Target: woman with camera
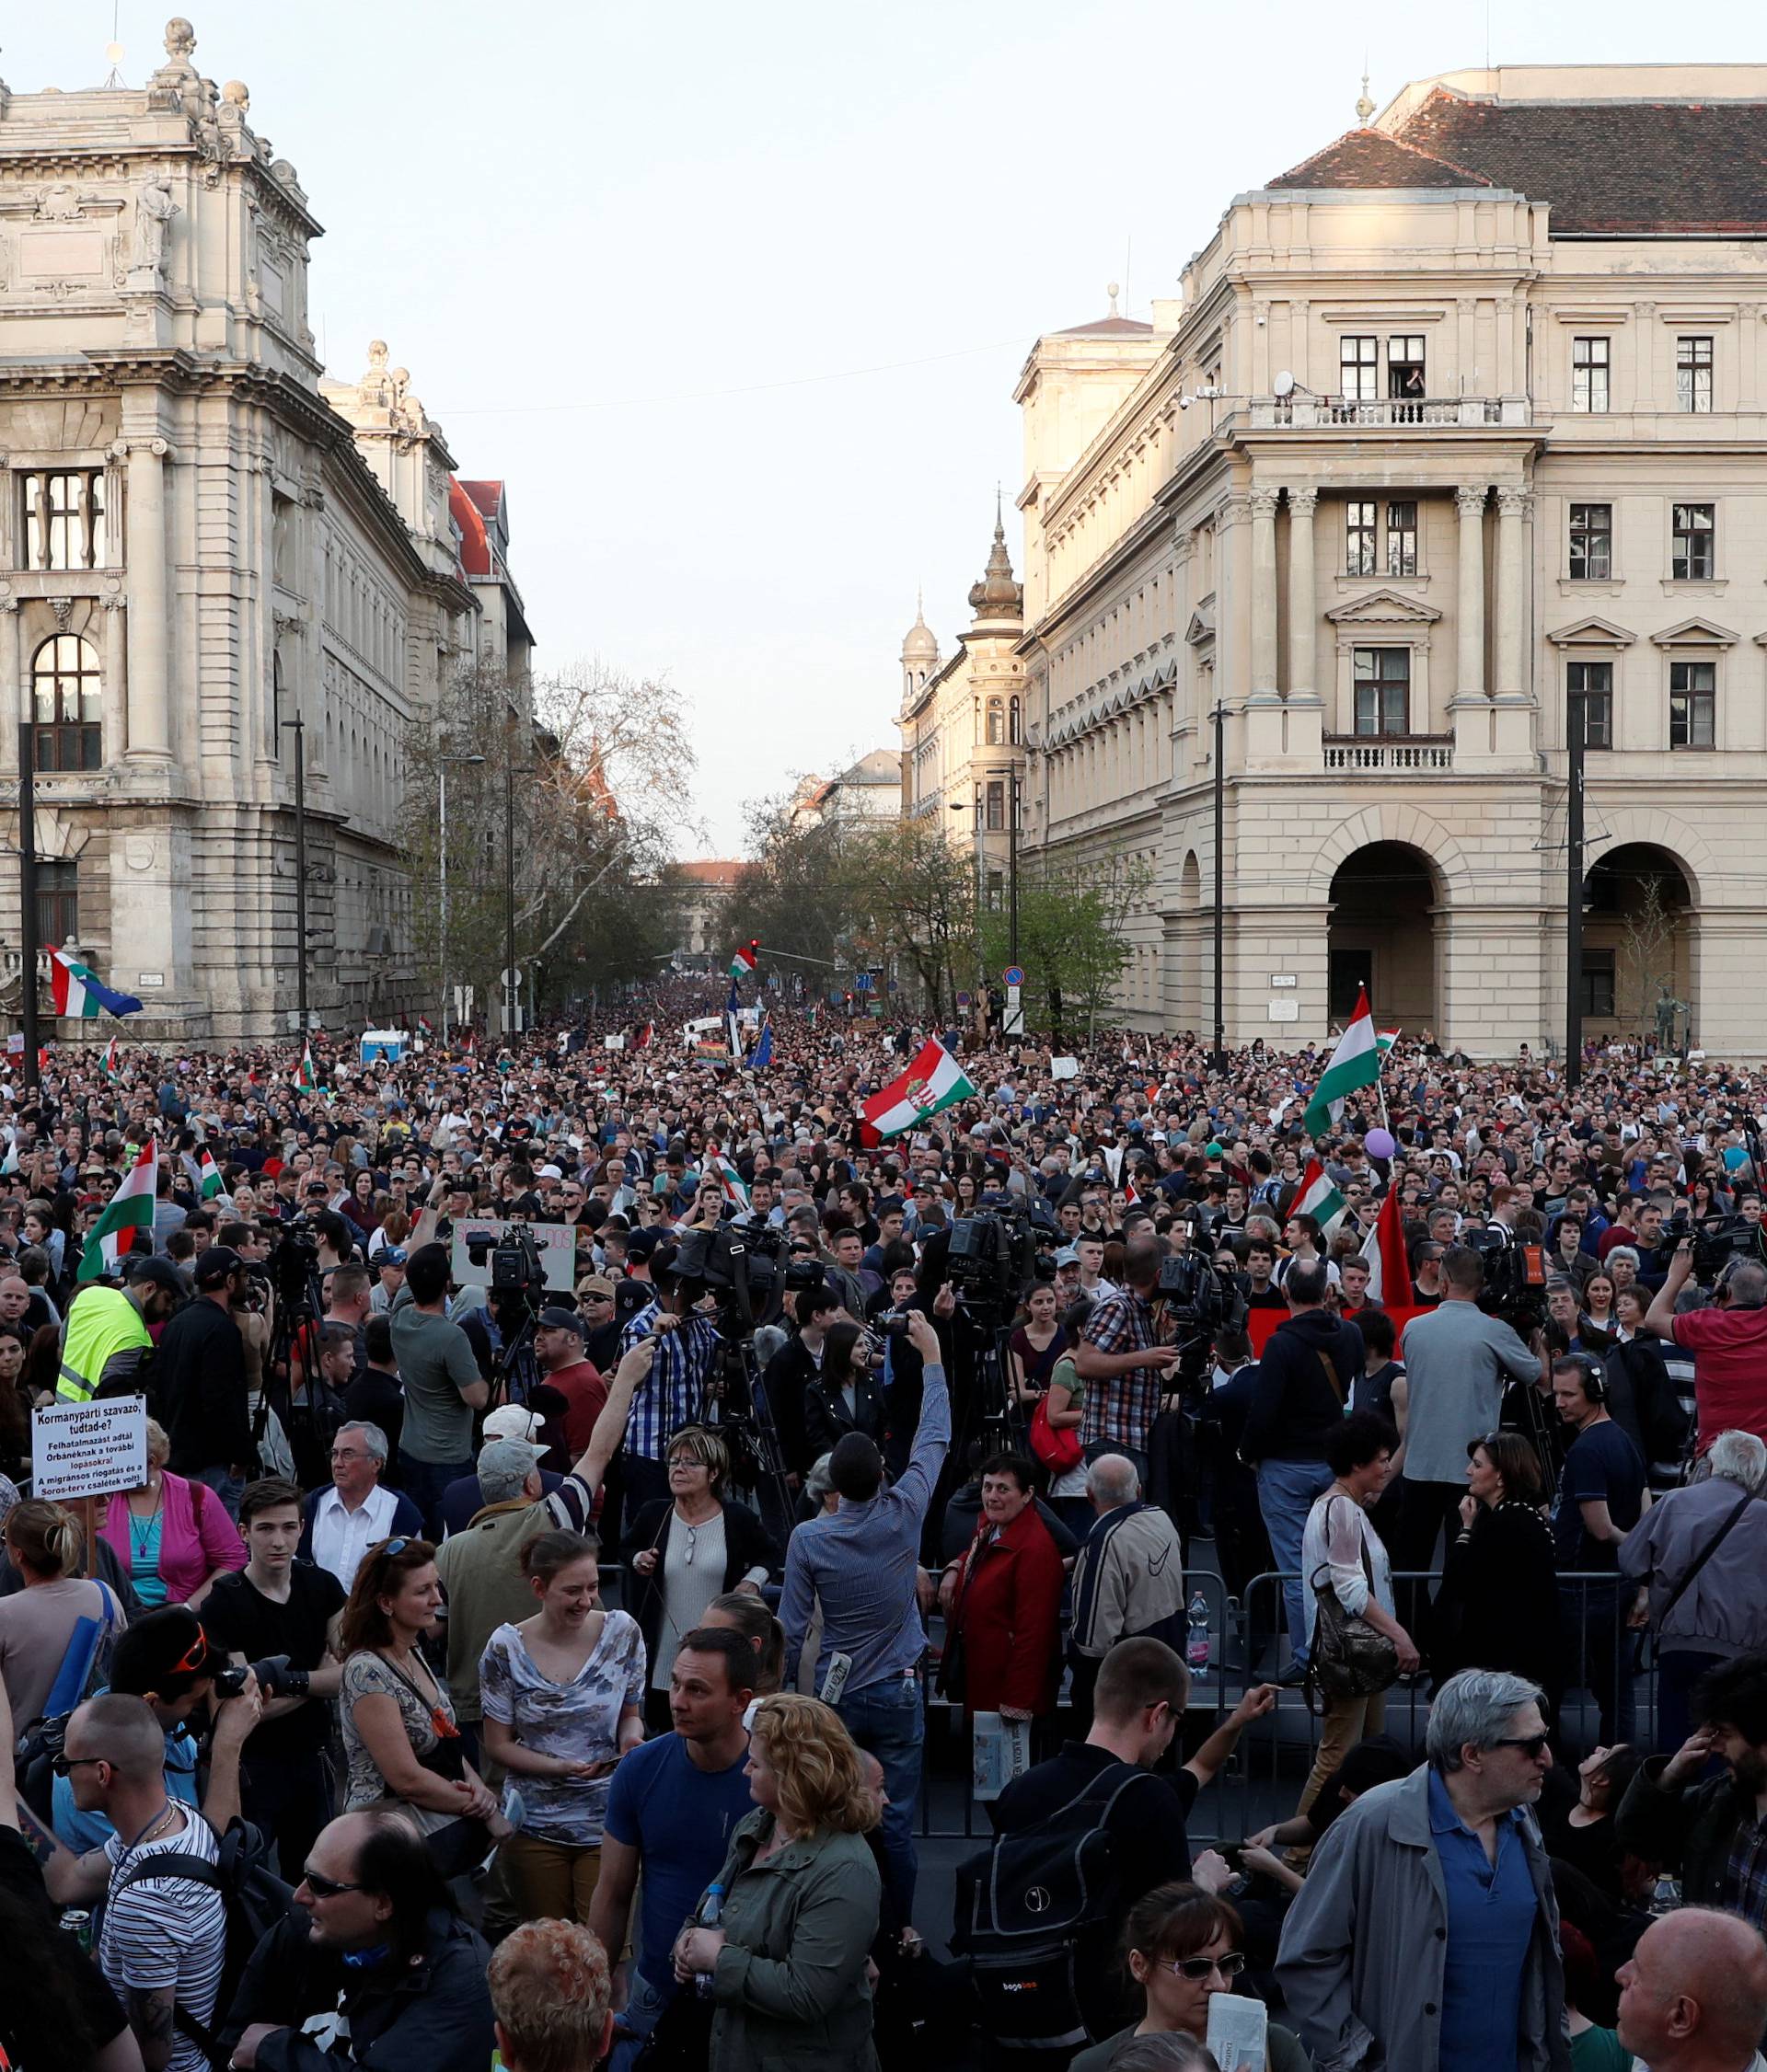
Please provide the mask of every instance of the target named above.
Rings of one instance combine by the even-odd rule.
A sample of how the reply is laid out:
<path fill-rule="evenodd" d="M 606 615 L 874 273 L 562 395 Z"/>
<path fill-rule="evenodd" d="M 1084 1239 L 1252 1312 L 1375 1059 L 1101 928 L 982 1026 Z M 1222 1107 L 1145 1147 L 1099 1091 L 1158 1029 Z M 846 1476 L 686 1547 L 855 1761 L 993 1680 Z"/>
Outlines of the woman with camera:
<path fill-rule="evenodd" d="M 653 1731 L 667 1732 L 671 1669 L 683 1637 L 696 1629 L 713 1598 L 738 1588 L 758 1594 L 771 1570 L 777 1552 L 760 1519 L 747 1507 L 726 1495 L 732 1465 L 724 1440 L 710 1428 L 692 1426 L 676 1433 L 669 1443 L 666 1462 L 670 1496 L 640 1506 L 625 1533 L 631 1579 L 629 1606 L 641 1632 L 650 1672 L 647 1709 Z"/>

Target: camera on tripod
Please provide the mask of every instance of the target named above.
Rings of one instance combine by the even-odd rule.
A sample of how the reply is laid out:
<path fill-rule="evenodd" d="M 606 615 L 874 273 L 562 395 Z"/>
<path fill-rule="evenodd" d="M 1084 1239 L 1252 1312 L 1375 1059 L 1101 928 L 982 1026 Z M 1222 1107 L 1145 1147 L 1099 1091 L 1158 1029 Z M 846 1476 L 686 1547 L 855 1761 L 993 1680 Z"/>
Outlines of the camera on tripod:
<path fill-rule="evenodd" d="M 285 1224 L 263 1263 L 263 1275 L 273 1290 L 279 1307 L 286 1311 L 299 1310 L 306 1303 L 313 1280 L 318 1274 L 318 1245 L 309 1219 L 303 1215 Z"/>
<path fill-rule="evenodd" d="M 1015 1310 L 1022 1288 L 1035 1277 L 1038 1229 L 1031 1210 L 1015 1204 L 1001 1213 L 987 1213 L 956 1219 L 952 1226 L 944 1274 L 971 1311 L 1004 1318 Z"/>
<path fill-rule="evenodd" d="M 1465 1232 L 1462 1241 L 1480 1257 L 1484 1276 L 1476 1305 L 1480 1310 L 1504 1322 L 1524 1339 L 1543 1326 L 1547 1313 L 1545 1292 L 1548 1261 L 1541 1246 L 1506 1242 L 1502 1235 L 1484 1227 Z"/>
<path fill-rule="evenodd" d="M 826 1274 L 820 1260 L 793 1258 L 781 1230 L 722 1223 L 710 1228 L 696 1227 L 685 1230 L 678 1240 L 672 1270 L 677 1279 L 692 1287 L 694 1299 L 709 1292 L 717 1305 L 719 1331 L 731 1340 L 749 1337 L 756 1328 L 775 1321 L 781 1313 L 785 1293 L 819 1285 Z"/>
<path fill-rule="evenodd" d="M 1671 1249 L 1686 1239 L 1692 1238 L 1693 1279 L 1703 1288 L 1711 1289 L 1733 1260 L 1738 1257 L 1762 1260 L 1761 1228 L 1738 1214 L 1715 1214 L 1695 1220 L 1684 1205 L 1666 1223 L 1664 1236 Z"/>
<path fill-rule="evenodd" d="M 490 1266 L 489 1291 L 493 1302 L 521 1297 L 537 1308 L 544 1304 L 547 1293 L 545 1264 L 537 1243 L 528 1224 L 518 1221 L 508 1223 L 501 1235 L 488 1231 L 469 1231 L 463 1243 L 475 1271 Z"/>

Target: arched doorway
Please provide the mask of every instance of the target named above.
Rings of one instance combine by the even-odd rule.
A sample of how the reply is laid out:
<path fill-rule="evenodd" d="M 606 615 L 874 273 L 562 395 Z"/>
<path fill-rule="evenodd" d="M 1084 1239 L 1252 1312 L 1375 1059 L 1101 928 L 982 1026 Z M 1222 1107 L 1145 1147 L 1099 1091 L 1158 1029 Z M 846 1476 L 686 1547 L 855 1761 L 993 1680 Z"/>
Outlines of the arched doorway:
<path fill-rule="evenodd" d="M 1354 1011 L 1358 985 L 1366 984 L 1378 1022 L 1413 1031 L 1435 1027 L 1437 1017 L 1437 911 L 1441 903 L 1438 883 L 1428 858 L 1407 844 L 1378 841 L 1352 853 L 1339 867 L 1332 881 L 1328 975 L 1328 1014 L 1339 1025 Z"/>
<path fill-rule="evenodd" d="M 1201 1027 L 1202 966 L 1201 874 L 1197 856 L 1193 849 L 1186 854 L 1180 870 L 1174 957 L 1169 954 L 1168 969 L 1176 971 L 1175 996 L 1163 1003 L 1171 1027 L 1194 1030 Z"/>
<path fill-rule="evenodd" d="M 1581 984 L 1585 1026 L 1590 1034 L 1654 1036 L 1679 1042 L 1689 1033 L 1694 993 L 1692 892 L 1685 871 L 1672 853 L 1650 843 L 1621 844 L 1600 858 L 1586 874 Z M 1664 1002 L 1684 1004 L 1670 1011 Z"/>

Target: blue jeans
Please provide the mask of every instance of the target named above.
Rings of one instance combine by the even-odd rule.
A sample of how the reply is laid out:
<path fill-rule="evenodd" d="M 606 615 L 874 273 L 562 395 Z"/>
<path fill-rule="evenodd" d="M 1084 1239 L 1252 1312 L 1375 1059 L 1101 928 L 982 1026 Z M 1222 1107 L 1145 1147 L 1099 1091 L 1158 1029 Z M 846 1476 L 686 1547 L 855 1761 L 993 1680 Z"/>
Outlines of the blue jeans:
<path fill-rule="evenodd" d="M 233 1475 L 224 1463 L 191 1470 L 188 1478 L 191 1481 L 200 1481 L 220 1498 L 232 1522 L 237 1525 L 240 1502 L 246 1487 L 246 1479 Z"/>
<path fill-rule="evenodd" d="M 1304 1606 L 1308 1580 L 1299 1574 L 1303 1532 L 1312 1503 L 1333 1480 L 1332 1471 L 1322 1461 L 1265 1459 L 1256 1468 L 1259 1505 L 1277 1568 L 1288 1572 L 1283 1593 L 1292 1650 L 1298 1663 L 1306 1657 Z"/>
<path fill-rule="evenodd" d="M 398 1466 L 403 1492 L 409 1496 L 422 1516 L 425 1534 L 431 1540 L 439 1541 L 442 1537 L 442 1497 L 448 1485 L 475 1472 L 475 1463 L 469 1459 L 462 1463 L 433 1463 L 417 1459 L 401 1446 L 398 1456 Z"/>
<path fill-rule="evenodd" d="M 872 1754 L 881 1766 L 888 1801 L 883 1813 L 880 1838 L 890 1872 L 892 1889 L 905 1920 L 911 1918 L 918 1860 L 913 1840 L 913 1825 L 921 1787 L 925 1720 L 918 1673 L 891 1676 L 844 1695 L 836 1709 L 860 1748 Z"/>
<path fill-rule="evenodd" d="M 609 2072 L 629 2072 L 645 2041 L 654 2028 L 667 2002 L 667 1996 L 649 1982 L 634 1964 L 630 1970 L 628 2005 L 616 2019 L 613 2044 L 609 2058 Z"/>

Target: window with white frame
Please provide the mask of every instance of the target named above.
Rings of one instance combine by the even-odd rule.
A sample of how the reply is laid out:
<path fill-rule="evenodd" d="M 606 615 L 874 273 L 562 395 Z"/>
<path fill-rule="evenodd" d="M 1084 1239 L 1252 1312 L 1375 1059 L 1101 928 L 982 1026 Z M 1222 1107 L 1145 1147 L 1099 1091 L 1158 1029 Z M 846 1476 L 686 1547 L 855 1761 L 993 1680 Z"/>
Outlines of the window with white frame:
<path fill-rule="evenodd" d="M 1354 576 L 1370 576 L 1377 573 L 1377 506 L 1374 500 L 1353 500 L 1345 505 L 1345 573 Z"/>
<path fill-rule="evenodd" d="M 1347 402 L 1376 401 L 1379 394 L 1379 376 L 1380 340 L 1376 335 L 1346 335 L 1340 339 L 1340 386 L 1343 399 Z"/>
<path fill-rule="evenodd" d="M 1605 336 L 1584 336 L 1572 339 L 1572 409 L 1583 413 L 1604 413 L 1610 409 L 1611 340 Z"/>
<path fill-rule="evenodd" d="M 1710 748 L 1715 745 L 1715 662 L 1708 660 L 1670 661 L 1669 671 L 1669 744 L 1670 748 Z"/>
<path fill-rule="evenodd" d="M 1408 647 L 1357 648 L 1353 650 L 1354 731 L 1358 736 L 1402 736 L 1409 732 L 1409 698 L 1412 656 Z"/>
<path fill-rule="evenodd" d="M 1708 415 L 1713 410 L 1713 339 L 1709 336 L 1680 336 L 1677 341 L 1677 401 L 1680 411 Z"/>

